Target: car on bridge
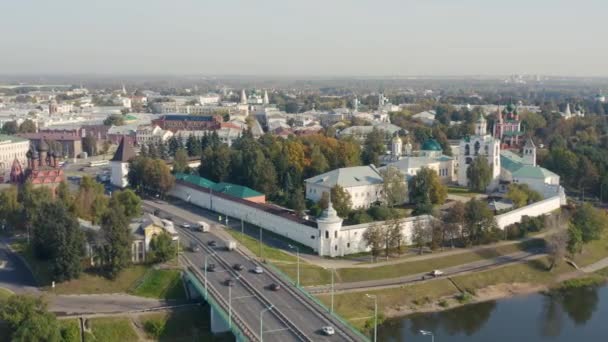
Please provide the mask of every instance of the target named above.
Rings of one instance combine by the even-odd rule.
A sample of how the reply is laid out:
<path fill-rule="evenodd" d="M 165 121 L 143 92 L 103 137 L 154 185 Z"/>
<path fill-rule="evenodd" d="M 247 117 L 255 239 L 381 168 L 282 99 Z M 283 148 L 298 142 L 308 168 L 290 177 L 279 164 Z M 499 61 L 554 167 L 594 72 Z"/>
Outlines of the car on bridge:
<path fill-rule="evenodd" d="M 231 287 L 235 285 L 235 280 L 231 278 L 224 280 L 224 285 Z"/>
<path fill-rule="evenodd" d="M 281 287 L 279 284 L 275 283 L 274 283 L 269 286 L 269 288 L 270 290 L 274 291 L 278 291 L 282 288 Z"/>
<path fill-rule="evenodd" d="M 258 274 L 262 274 L 264 271 L 262 267 L 260 266 L 256 266 L 253 270 L 252 268 L 252 272 Z"/>
<path fill-rule="evenodd" d="M 214 272 L 216 268 L 216 265 L 212 263 L 210 263 L 209 265 L 208 263 L 206 270 L 209 272 Z"/>
<path fill-rule="evenodd" d="M 233 269 L 239 271 L 240 271 L 244 270 L 244 266 L 241 264 L 237 263 L 233 265 Z"/>
<path fill-rule="evenodd" d="M 321 330 L 324 335 L 330 336 L 335 334 L 335 329 L 331 326 L 323 326 Z"/>
<path fill-rule="evenodd" d="M 207 245 L 211 247 L 215 247 L 217 246 L 217 242 L 214 240 L 209 241 L 207 244 L 209 244 Z"/>

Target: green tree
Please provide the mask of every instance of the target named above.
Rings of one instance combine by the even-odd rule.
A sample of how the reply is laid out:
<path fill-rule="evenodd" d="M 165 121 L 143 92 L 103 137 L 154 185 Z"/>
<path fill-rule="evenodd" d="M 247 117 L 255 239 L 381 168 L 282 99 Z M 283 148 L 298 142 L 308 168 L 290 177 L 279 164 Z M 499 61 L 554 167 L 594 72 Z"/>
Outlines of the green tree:
<path fill-rule="evenodd" d="M 542 200 L 542 196 L 537 192 L 533 190 L 526 184 L 518 184 L 514 183 L 509 185 L 507 193 L 505 197 L 511 200 L 516 208 L 524 206 L 530 203 L 536 202 Z"/>
<path fill-rule="evenodd" d="M 431 169 L 426 167 L 422 167 L 415 176 L 411 178 L 408 185 L 409 189 L 410 202 L 415 203 L 416 205 L 416 214 L 431 214 L 434 205 L 439 205 L 444 203 L 447 197 L 447 189 L 441 182 L 436 172 Z"/>
<path fill-rule="evenodd" d="M 608 223 L 605 212 L 595 208 L 590 203 L 584 203 L 583 205 L 577 208 L 571 220 L 571 224 L 572 228 L 580 232 L 580 237 L 583 244 L 588 243 L 592 241 L 600 239 L 606 230 Z"/>
<path fill-rule="evenodd" d="M 173 162 L 173 172 L 176 173 L 181 173 L 185 171 L 189 168 L 188 163 L 188 156 L 186 150 L 182 149 L 178 149 L 175 153 L 175 156 Z"/>
<path fill-rule="evenodd" d="M 159 263 L 165 262 L 171 259 L 176 256 L 177 252 L 177 246 L 173 242 L 171 237 L 168 233 L 164 232 L 154 236 L 150 243 L 151 261 Z"/>
<path fill-rule="evenodd" d="M 62 181 L 58 186 L 56 192 L 56 198 L 62 202 L 62 203 L 66 208 L 73 209 L 74 201 L 74 197 L 66 181 Z"/>
<path fill-rule="evenodd" d="M 154 159 L 149 162 L 145 165 L 144 173 L 146 177 L 144 184 L 145 187 L 149 189 L 154 193 L 159 194 L 164 197 L 169 190 L 173 187 L 175 179 L 171 173 L 170 169 L 163 160 L 158 159 Z"/>
<path fill-rule="evenodd" d="M 4 336 L 7 340 L 22 342 L 57 342 L 61 341 L 60 328 L 57 320 L 54 314 L 50 313 L 46 304 L 41 297 L 34 297 L 23 295 L 14 295 L 0 301 L 0 321 L 4 321 L 8 325 L 9 331 L 9 336 Z"/>
<path fill-rule="evenodd" d="M 110 203 L 111 205 L 113 200 L 117 201 L 124 213 L 127 219 L 130 220 L 140 216 L 142 211 L 141 208 L 141 199 L 136 193 L 129 189 L 126 189 L 121 191 L 116 191 L 112 194 L 112 198 Z"/>
<path fill-rule="evenodd" d="M 421 220 L 416 220 L 413 225 L 412 240 L 413 244 L 419 249 L 419 254 L 422 254 L 423 249 L 426 245 L 431 239 L 431 230 L 428 224 Z"/>
<path fill-rule="evenodd" d="M 19 133 L 32 133 L 36 132 L 37 128 L 36 124 L 30 119 L 27 119 L 23 121 L 19 127 Z"/>
<path fill-rule="evenodd" d="M 99 183 L 89 176 L 83 176 L 80 183 L 79 188 L 76 194 L 74 202 L 74 210 L 77 216 L 84 219 L 89 220 L 94 223 L 99 223 L 102 216 L 106 210 L 108 204 L 108 200 L 104 193 L 104 189 L 103 184 Z"/>
<path fill-rule="evenodd" d="M 23 208 L 21 203 L 19 201 L 17 187 L 11 187 L 0 192 L 0 229 L 15 229 L 19 227 L 21 222 L 21 216 Z"/>
<path fill-rule="evenodd" d="M 89 134 L 82 141 L 82 145 L 83 151 L 87 153 L 89 157 L 90 156 L 96 156 L 97 154 L 97 139 L 93 136 Z"/>
<path fill-rule="evenodd" d="M 310 167 L 312 175 L 316 175 L 321 174 L 325 172 L 329 169 L 329 164 L 326 158 L 322 152 L 319 146 L 314 146 L 312 150 L 311 157 Z"/>
<path fill-rule="evenodd" d="M 380 252 L 383 248 L 384 236 L 383 229 L 380 225 L 376 223 L 371 223 L 368 227 L 363 233 L 362 237 L 366 243 L 366 245 L 371 247 L 371 252 L 373 257 L 376 258 Z"/>
<path fill-rule="evenodd" d="M 369 133 L 366 138 L 363 146 L 362 159 L 365 164 L 370 164 L 379 165 L 379 157 L 383 155 L 386 151 L 385 138 L 383 131 L 373 128 L 372 132 Z"/>
<path fill-rule="evenodd" d="M 101 222 L 101 231 L 103 242 L 99 253 L 102 260 L 101 264 L 103 268 L 111 278 L 115 278 L 119 272 L 128 266 L 131 261 L 131 237 L 128 218 L 125 214 L 126 209 L 119 202 L 118 196 L 114 196 L 110 202 L 110 206 L 103 216 Z"/>
<path fill-rule="evenodd" d="M 186 148 L 190 157 L 199 156 L 200 156 L 202 152 L 201 141 L 194 136 L 195 135 L 190 135 L 187 140 L 186 144 Z"/>
<path fill-rule="evenodd" d="M 109 116 L 102 123 L 106 126 L 121 126 L 125 125 L 125 120 L 123 115 L 113 114 Z"/>
<path fill-rule="evenodd" d="M 485 192 L 490 183 L 492 179 L 492 171 L 487 159 L 485 156 L 479 156 L 473 160 L 467 169 L 466 173 L 468 181 L 469 188 L 474 191 Z"/>
<path fill-rule="evenodd" d="M 460 237 L 465 225 L 465 211 L 466 211 L 464 203 L 459 201 L 455 201 L 455 203 L 449 208 L 444 220 L 446 227 L 445 229 L 447 237 L 450 241 L 452 248 L 454 247 L 454 240 L 459 237 Z"/>
<path fill-rule="evenodd" d="M 333 207 L 336 211 L 339 217 L 345 218 L 348 217 L 352 207 L 352 202 L 350 194 L 342 187 L 336 184 L 331 190 L 331 200 Z"/>
<path fill-rule="evenodd" d="M 19 128 L 16 122 L 14 121 L 9 121 L 3 124 L 1 132 L 4 133 L 2 134 L 13 135 L 17 133 Z"/>
<path fill-rule="evenodd" d="M 302 188 L 298 188 L 294 193 L 290 194 L 288 204 L 289 202 L 289 207 L 295 211 L 299 216 L 302 216 L 306 208 L 306 204 L 304 194 L 304 192 Z"/>
<path fill-rule="evenodd" d="M 464 225 L 465 234 L 471 243 L 475 244 L 479 244 L 497 241 L 501 234 L 498 228 L 496 221 L 492 212 L 486 203 L 483 201 L 472 199 L 465 204 L 465 227 Z"/>
<path fill-rule="evenodd" d="M 407 184 L 405 180 L 405 177 L 401 171 L 395 167 L 389 166 L 379 172 L 383 179 L 382 190 L 382 197 L 385 203 L 391 208 L 396 205 L 404 203 L 406 201 L 408 193 Z"/>

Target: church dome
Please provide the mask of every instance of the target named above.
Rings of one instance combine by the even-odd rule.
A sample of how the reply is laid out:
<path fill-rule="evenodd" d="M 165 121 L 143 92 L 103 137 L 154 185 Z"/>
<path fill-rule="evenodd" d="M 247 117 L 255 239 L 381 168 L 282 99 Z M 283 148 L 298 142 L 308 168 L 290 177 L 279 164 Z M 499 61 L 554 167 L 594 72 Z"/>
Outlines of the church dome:
<path fill-rule="evenodd" d="M 431 138 L 431 139 L 426 140 L 423 144 L 421 148 L 421 150 L 426 151 L 441 151 L 443 150 L 441 146 L 436 140 Z"/>
<path fill-rule="evenodd" d="M 393 139 L 392 140 L 393 143 L 401 143 L 402 141 L 399 136 L 395 135 Z"/>

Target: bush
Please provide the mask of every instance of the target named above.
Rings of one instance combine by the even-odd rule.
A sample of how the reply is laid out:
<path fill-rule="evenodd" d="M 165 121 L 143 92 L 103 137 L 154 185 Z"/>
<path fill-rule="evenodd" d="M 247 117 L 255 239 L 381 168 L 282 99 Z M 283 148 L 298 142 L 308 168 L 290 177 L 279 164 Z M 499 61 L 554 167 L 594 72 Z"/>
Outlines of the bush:
<path fill-rule="evenodd" d="M 521 221 L 520 226 L 521 229 L 526 231 L 527 232 L 537 232 L 545 228 L 545 220 L 543 216 L 531 217 L 527 216 L 523 216 Z"/>
<path fill-rule="evenodd" d="M 473 295 L 466 291 L 456 295 L 456 299 L 460 302 L 458 303 L 464 304 L 469 302 L 472 301 L 473 297 Z"/>
<path fill-rule="evenodd" d="M 355 224 L 359 224 L 373 222 L 373 219 L 366 211 L 362 210 L 357 210 L 352 212 L 349 216 L 349 219 L 350 223 Z"/>
<path fill-rule="evenodd" d="M 442 300 L 438 302 L 438 305 L 444 308 L 450 307 L 449 306 L 449 302 L 448 304 L 447 300 Z"/>
<path fill-rule="evenodd" d="M 163 321 L 154 319 L 152 319 L 144 322 L 144 330 L 151 336 L 155 338 L 160 338 L 164 331 L 165 326 Z"/>
<path fill-rule="evenodd" d="M 375 221 L 384 221 L 389 219 L 392 217 L 392 213 L 391 209 L 385 206 L 373 206 L 369 208 L 368 213 L 374 220 Z"/>
<path fill-rule="evenodd" d="M 79 326 L 76 324 L 62 324 L 61 330 L 60 332 L 62 337 L 62 341 L 67 342 L 79 342 L 81 339 Z"/>

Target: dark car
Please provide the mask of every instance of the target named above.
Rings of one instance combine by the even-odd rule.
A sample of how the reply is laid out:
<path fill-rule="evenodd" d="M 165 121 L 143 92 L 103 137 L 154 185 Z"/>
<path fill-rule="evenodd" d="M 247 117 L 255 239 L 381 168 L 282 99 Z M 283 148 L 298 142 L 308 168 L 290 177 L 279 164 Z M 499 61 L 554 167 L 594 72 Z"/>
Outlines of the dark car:
<path fill-rule="evenodd" d="M 217 246 L 217 242 L 214 240 L 212 240 L 208 242 L 208 246 L 214 247 Z"/>
<path fill-rule="evenodd" d="M 214 272 L 216 268 L 216 265 L 212 263 L 211 263 L 207 265 L 207 271 L 210 272 Z"/>
<path fill-rule="evenodd" d="M 241 264 L 237 264 L 239 263 L 233 265 L 233 267 L 234 270 L 240 271 L 244 270 L 244 266 Z"/>
<path fill-rule="evenodd" d="M 224 281 L 224 285 L 231 287 L 235 285 L 235 280 L 230 278 Z"/>
<path fill-rule="evenodd" d="M 279 284 L 275 283 L 274 283 L 269 286 L 269 288 L 270 290 L 274 291 L 278 291 L 282 288 L 281 287 Z"/>

